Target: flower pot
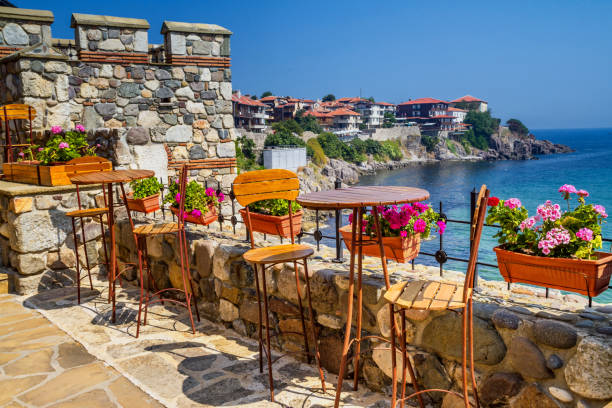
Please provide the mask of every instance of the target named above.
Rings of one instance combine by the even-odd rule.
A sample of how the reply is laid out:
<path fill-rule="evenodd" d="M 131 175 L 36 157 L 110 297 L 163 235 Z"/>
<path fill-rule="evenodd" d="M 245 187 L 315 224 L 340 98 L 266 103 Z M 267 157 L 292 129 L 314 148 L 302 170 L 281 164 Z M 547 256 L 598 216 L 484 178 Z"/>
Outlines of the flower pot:
<path fill-rule="evenodd" d="M 185 213 L 186 217 L 184 218 L 185 222 L 188 222 L 201 225 L 208 225 L 217 220 L 218 216 L 217 207 L 210 203 L 208 207 L 209 211 L 199 217 L 196 217 L 188 213 Z M 171 211 L 174 215 L 178 216 L 179 209 L 175 207 L 170 207 Z"/>
<path fill-rule="evenodd" d="M 129 210 L 135 211 L 142 212 L 146 214 L 156 211 L 160 209 L 159 200 L 159 193 L 143 198 L 133 198 L 133 193 L 131 192 L 127 194 L 127 203 Z"/>
<path fill-rule="evenodd" d="M 247 229 L 257 232 L 281 236 L 281 237 L 290 238 L 290 219 L 289 215 L 279 216 L 268 215 L 257 213 L 250 211 L 250 219 L 252 226 L 248 222 L 245 209 L 240 209 L 240 213 Z M 303 214 L 303 210 L 299 210 L 293 214 L 292 219 L 294 236 L 298 235 L 301 231 L 301 223 Z"/>
<path fill-rule="evenodd" d="M 594 260 L 588 260 L 564 258 L 553 258 L 530 255 L 505 250 L 500 247 L 495 247 L 499 269 L 506 282 L 518 282 L 578 293 L 593 297 L 605 291 L 608 287 L 612 271 L 612 253 L 595 252 L 598 259 Z"/>
<path fill-rule="evenodd" d="M 420 242 L 421 244 L 420 234 L 416 234 L 406 237 L 383 237 L 383 245 L 386 258 L 401 263 L 405 263 L 412 260 L 418 256 L 420 249 Z M 376 239 L 364 234 L 362 240 L 370 245 L 364 245 L 362 250 L 364 255 L 376 257 L 381 257 L 379 245 L 374 243 L 369 243 L 369 241 L 376 241 Z M 352 226 L 348 225 L 343 227 L 339 230 L 348 249 L 352 253 L 352 244 L 351 240 Z M 357 235 L 356 239 L 360 239 Z"/>
<path fill-rule="evenodd" d="M 2 166 L 5 180 L 22 183 L 47 186 L 71 185 L 70 177 L 79 174 L 112 170 L 112 163 L 104 158 L 93 156 L 85 156 L 53 165 L 40 165 L 38 161 L 3 163 Z"/>

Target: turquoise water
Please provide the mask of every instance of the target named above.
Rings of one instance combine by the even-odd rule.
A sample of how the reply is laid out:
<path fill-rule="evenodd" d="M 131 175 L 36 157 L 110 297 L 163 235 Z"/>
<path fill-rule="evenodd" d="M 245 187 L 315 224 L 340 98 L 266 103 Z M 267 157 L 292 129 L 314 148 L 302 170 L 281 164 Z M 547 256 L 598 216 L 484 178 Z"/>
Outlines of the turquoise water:
<path fill-rule="evenodd" d="M 442 200 L 444 213 L 451 219 L 469 220 L 470 191 L 484 183 L 490 188 L 491 194 L 503 199 L 514 197 L 519 198 L 532 215 L 537 205 L 549 199 L 566 207 L 557 190 L 563 184 L 573 184 L 579 189 L 586 189 L 591 195 L 587 202 L 604 205 L 612 215 L 612 129 L 562 129 L 558 130 L 533 130 L 534 135 L 538 138 L 568 145 L 574 149 L 574 153 L 542 156 L 537 160 L 519 161 L 469 162 L 446 162 L 414 165 L 403 169 L 381 172 L 375 175 L 361 177 L 360 185 L 392 185 L 413 186 L 427 189 L 430 193 L 430 202 L 436 209 Z M 468 258 L 468 228 L 464 225 L 450 223 L 444 236 L 444 247 L 449 256 Z M 492 236 L 497 230 L 485 227 L 482 240 L 479 261 L 496 264 L 495 256 L 492 250 L 496 243 Z M 479 274 L 488 279 L 501 279 L 497 268 L 479 267 Z M 437 239 L 423 244 L 422 250 L 431 253 L 438 249 L 439 243 Z M 612 302 L 612 289 L 595 298 L 597 302 Z M 444 267 L 448 269 L 465 270 L 466 264 L 449 261 Z M 603 226 L 603 238 L 612 238 L 612 227 L 609 222 Z M 416 262 L 437 265 L 432 257 L 420 256 Z M 604 251 L 610 251 L 610 243 L 604 243 Z"/>

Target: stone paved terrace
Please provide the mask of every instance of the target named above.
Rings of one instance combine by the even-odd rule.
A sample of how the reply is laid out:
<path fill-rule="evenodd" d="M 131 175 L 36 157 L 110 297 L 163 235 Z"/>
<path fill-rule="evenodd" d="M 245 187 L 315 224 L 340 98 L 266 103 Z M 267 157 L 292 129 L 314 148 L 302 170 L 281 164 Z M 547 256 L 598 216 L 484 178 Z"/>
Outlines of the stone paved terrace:
<path fill-rule="evenodd" d="M 50 290 L 30 297 L 9 295 L 0 298 L 0 367 L 3 371 L 0 377 L 0 406 L 12 407 L 162 407 L 205 407 L 228 406 L 253 407 L 281 406 L 288 407 L 325 407 L 333 405 L 336 376 L 326 373 L 328 392 L 323 394 L 315 368 L 304 364 L 285 356 L 274 364 L 274 374 L 277 404 L 270 403 L 267 382 L 267 371 L 260 375 L 256 342 L 242 337 L 220 325 L 204 320 L 198 324 L 195 337 L 191 332 L 186 311 L 165 306 L 153 306 L 150 310 L 149 319 L 139 338 L 135 338 L 138 289 L 131 286 L 118 293 L 117 325 L 110 324 L 110 306 L 106 301 L 107 281 L 94 279 L 95 290 L 82 291 L 82 304 L 77 306 L 75 289 L 70 287 Z M 359 392 L 348 392 L 343 395 L 343 407 L 386 407 L 386 397 L 362 386 Z M 39 313 L 20 305 L 37 309 Z"/>

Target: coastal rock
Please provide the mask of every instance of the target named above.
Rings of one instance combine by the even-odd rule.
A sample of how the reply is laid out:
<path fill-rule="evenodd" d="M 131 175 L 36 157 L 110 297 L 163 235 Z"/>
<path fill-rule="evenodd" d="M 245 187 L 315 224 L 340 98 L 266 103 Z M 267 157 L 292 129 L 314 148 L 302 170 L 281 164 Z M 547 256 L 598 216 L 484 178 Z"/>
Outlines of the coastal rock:
<path fill-rule="evenodd" d="M 553 378 L 551 371 L 547 368 L 545 359 L 541 351 L 535 344 L 525 337 L 514 337 L 511 341 L 508 351 L 508 357 L 513 368 L 524 377 L 539 379 Z"/>
<path fill-rule="evenodd" d="M 494 313 L 492 317 L 492 321 L 495 326 L 499 328 L 504 328 L 508 329 L 515 330 L 519 327 L 521 320 L 517 315 L 512 312 L 505 309 L 500 308 Z"/>
<path fill-rule="evenodd" d="M 525 386 L 517 396 L 510 400 L 509 407 L 512 408 L 559 408 L 560 406 L 540 389 L 537 384 L 530 384 Z"/>

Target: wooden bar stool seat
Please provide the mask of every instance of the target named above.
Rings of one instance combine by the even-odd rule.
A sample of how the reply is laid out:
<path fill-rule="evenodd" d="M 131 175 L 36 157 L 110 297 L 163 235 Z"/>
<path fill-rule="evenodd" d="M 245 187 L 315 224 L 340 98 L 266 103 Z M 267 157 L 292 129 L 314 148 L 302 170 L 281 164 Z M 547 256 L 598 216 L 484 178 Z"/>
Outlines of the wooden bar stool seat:
<path fill-rule="evenodd" d="M 103 208 L 94 208 L 84 209 L 72 211 L 66 213 L 66 216 L 73 218 L 90 217 L 94 217 L 100 215 L 107 214 L 108 210 L 109 209 L 105 207 Z"/>
<path fill-rule="evenodd" d="M 314 250 L 306 245 L 296 244 L 287 244 L 261 248 L 251 249 L 243 255 L 244 259 L 248 262 L 256 264 L 271 264 L 301 260 L 314 254 Z"/>
<path fill-rule="evenodd" d="M 138 226 L 134 228 L 134 234 L 141 236 L 150 236 L 168 234 L 174 234 L 180 231 L 180 226 L 176 223 L 165 223 L 161 224 L 150 224 Z"/>
<path fill-rule="evenodd" d="M 384 297 L 386 301 L 402 309 L 431 310 L 435 311 L 442 310 L 460 309 L 466 306 L 463 300 L 464 286 L 460 284 L 441 282 L 419 281 L 413 281 L 411 282 L 401 282 L 394 285 L 385 293 Z M 472 290 L 468 287 L 468 296 L 471 296 Z"/>

